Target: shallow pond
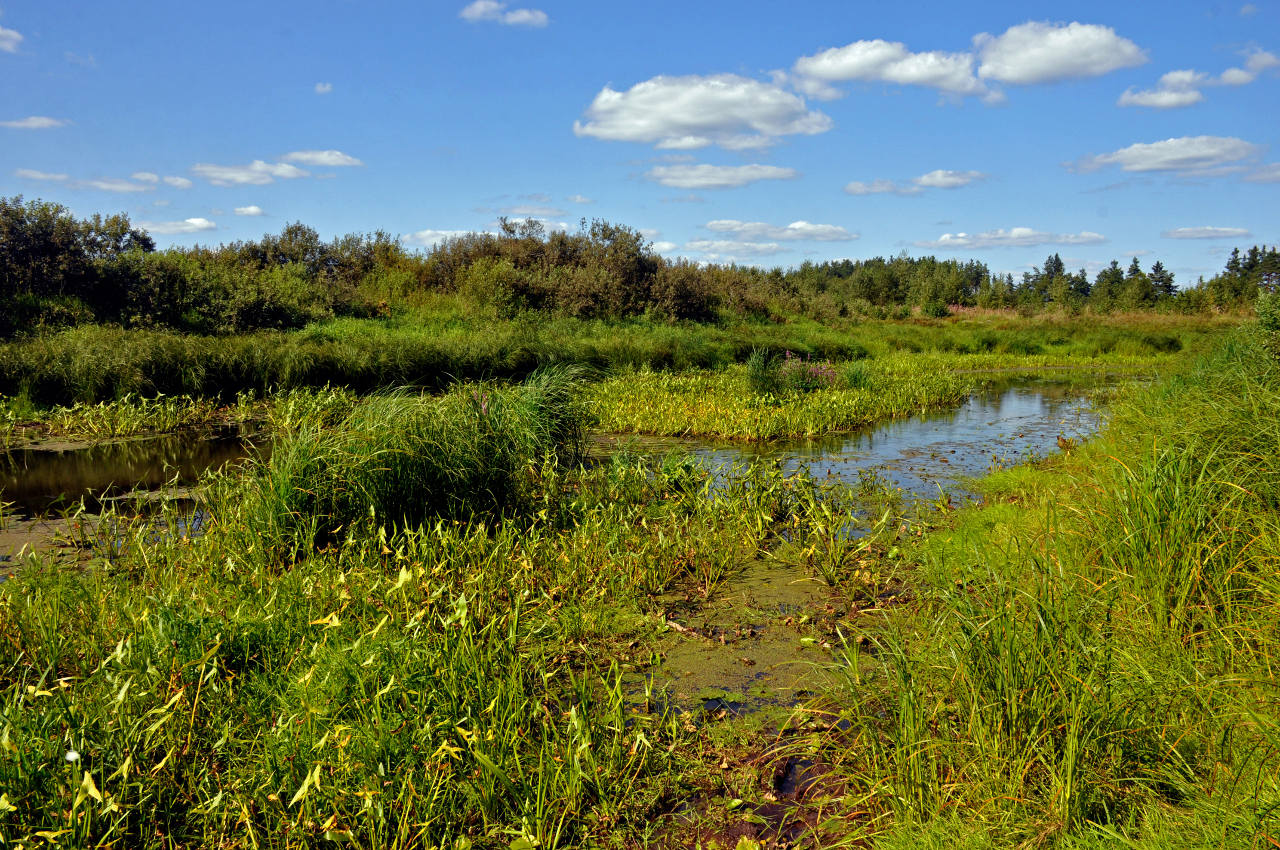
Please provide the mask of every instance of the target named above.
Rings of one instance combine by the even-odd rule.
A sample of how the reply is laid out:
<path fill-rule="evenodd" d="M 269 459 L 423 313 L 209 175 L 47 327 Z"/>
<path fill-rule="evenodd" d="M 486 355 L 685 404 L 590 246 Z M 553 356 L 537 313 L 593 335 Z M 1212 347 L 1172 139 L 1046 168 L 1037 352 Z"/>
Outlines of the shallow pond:
<path fill-rule="evenodd" d="M 788 474 L 806 467 L 813 476 L 829 476 L 855 485 L 872 472 L 911 498 L 935 498 L 940 487 L 955 495 L 965 495 L 962 480 L 986 474 L 994 468 L 1056 453 L 1066 440 L 1078 442 L 1097 432 L 1101 418 L 1081 384 L 1042 380 L 995 387 L 973 395 L 957 408 L 882 423 L 856 432 L 816 439 L 757 444 L 729 443 L 690 438 L 609 437 L 601 445 L 605 453 L 625 446 L 646 454 L 683 450 L 722 470 L 742 462 L 774 461 Z"/>
<path fill-rule="evenodd" d="M 778 463 L 788 474 L 806 467 L 813 476 L 828 476 L 857 486 L 869 475 L 900 490 L 905 501 L 936 500 L 942 492 L 961 500 L 972 496 L 965 481 L 1002 467 L 1058 452 L 1066 441 L 1080 442 L 1099 430 L 1102 418 L 1087 394 L 1091 385 L 1044 381 L 992 387 L 973 396 L 954 410 L 928 413 L 829 438 L 758 445 L 715 443 L 690 439 L 610 438 L 601 449 L 607 452 L 623 445 L 641 453 L 689 452 L 727 475 L 735 463 L 764 460 Z M 710 600 L 689 610 L 676 599 L 663 604 L 672 629 L 660 644 L 664 662 L 631 683 L 631 697 L 639 702 L 658 691 L 677 705 L 710 713 L 746 713 L 773 706 L 790 706 L 828 685 L 833 647 L 812 633 L 834 634 L 855 611 L 822 581 L 800 569 L 762 559 L 748 564 Z"/>
<path fill-rule="evenodd" d="M 194 483 L 205 473 L 249 456 L 262 444 L 251 429 L 232 427 L 215 430 L 195 430 L 86 445 L 56 443 L 26 447 L 0 454 L 0 499 L 9 504 L 8 510 L 21 516 L 38 516 L 78 505 L 82 497 L 88 510 L 96 510 L 103 502 L 127 493 L 156 490 L 171 484 L 185 485 Z"/>

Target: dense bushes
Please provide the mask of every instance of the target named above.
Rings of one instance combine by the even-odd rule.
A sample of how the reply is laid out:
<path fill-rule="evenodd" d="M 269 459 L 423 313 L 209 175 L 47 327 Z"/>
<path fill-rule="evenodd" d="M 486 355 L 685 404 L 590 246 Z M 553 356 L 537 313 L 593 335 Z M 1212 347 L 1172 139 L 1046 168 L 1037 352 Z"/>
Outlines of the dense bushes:
<path fill-rule="evenodd" d="M 460 294 L 484 315 L 507 319 L 528 311 L 573 318 L 617 320 L 643 316 L 659 321 L 709 322 L 735 318 L 758 322 L 783 322 L 800 315 L 825 324 L 847 319 L 907 318 L 915 306 L 925 318 L 947 318 L 953 304 L 1018 309 L 1030 315 L 1049 305 L 1069 312 L 1147 309 L 1196 312 L 1246 305 L 1279 263 L 1275 250 L 1233 254 L 1226 271 L 1208 283 L 1178 292 L 1171 274 L 1157 261 L 1147 273 L 1134 261 L 1126 272 L 1114 261 L 1091 285 L 1082 272 L 1067 274 L 1056 254 L 1018 283 L 994 274 L 982 263 L 907 256 L 809 263 L 792 270 L 703 265 L 660 257 L 637 230 L 600 220 L 582 223 L 577 232 L 546 232 L 538 221 L 501 222 L 498 233 L 471 233 L 447 239 L 423 254 L 410 251 L 389 233 L 351 234 L 325 242 L 314 229 L 297 222 L 255 241 L 156 251 L 153 240 L 122 215 L 77 220 L 61 205 L 0 197 L 0 299 L 15 307 L 0 314 L 0 338 L 31 336 L 90 322 L 208 334 L 242 333 L 261 329 L 294 329 L 325 318 L 384 315 L 437 294 Z"/>

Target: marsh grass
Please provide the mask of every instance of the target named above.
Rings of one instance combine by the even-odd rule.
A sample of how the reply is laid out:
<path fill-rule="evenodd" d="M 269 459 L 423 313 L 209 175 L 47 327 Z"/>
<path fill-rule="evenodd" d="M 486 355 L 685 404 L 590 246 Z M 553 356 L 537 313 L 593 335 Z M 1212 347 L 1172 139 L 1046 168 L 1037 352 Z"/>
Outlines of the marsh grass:
<path fill-rule="evenodd" d="M 230 401 L 241 391 L 274 392 L 305 387 L 341 386 L 362 394 L 403 386 L 438 391 L 459 380 L 523 378 L 541 366 L 567 363 L 610 369 L 647 367 L 656 370 L 718 369 L 747 361 L 753 350 L 790 351 L 798 358 L 839 362 L 906 352 L 1011 358 L 1040 357 L 1070 364 L 1089 359 L 1159 361 L 1180 351 L 1201 352 L 1239 319 L 1227 317 L 1178 317 L 1144 314 L 1081 318 L 1038 317 L 1024 320 L 1010 314 L 981 313 L 940 321 L 835 321 L 827 325 L 795 316 L 784 324 L 740 320 L 716 324 L 586 320 L 523 315 L 498 320 L 474 315 L 463 298 L 436 295 L 418 306 L 381 319 L 333 319 L 288 332 L 261 332 L 219 337 L 87 326 L 0 346 L 0 396 L 25 397 L 39 407 L 117 399 L 123 396 L 189 396 Z"/>
<path fill-rule="evenodd" d="M 832 737 L 830 751 L 850 777 L 877 791 L 885 846 L 904 846 L 909 836 L 928 833 L 983 847 L 1028 842 L 1067 846 L 1250 846 L 1277 834 L 1279 737 L 1273 671 L 1280 611 L 1274 576 L 1280 559 L 1280 428 L 1280 373 L 1254 337 L 1242 332 L 1209 358 L 1163 382 L 1117 394 L 1108 434 L 1062 458 L 1000 473 L 988 482 L 987 504 L 961 512 L 912 547 L 909 555 L 924 602 L 851 641 L 842 662 L 849 733 Z"/>

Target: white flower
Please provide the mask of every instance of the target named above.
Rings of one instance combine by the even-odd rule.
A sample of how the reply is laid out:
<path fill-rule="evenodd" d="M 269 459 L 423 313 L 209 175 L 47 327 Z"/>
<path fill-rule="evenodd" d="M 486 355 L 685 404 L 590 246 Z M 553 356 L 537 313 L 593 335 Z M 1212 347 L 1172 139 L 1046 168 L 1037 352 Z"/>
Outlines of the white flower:
<path fill-rule="evenodd" d="M 76 763 L 80 758 L 80 754 L 74 750 L 69 750 L 65 756 L 65 760 L 70 763 Z"/>

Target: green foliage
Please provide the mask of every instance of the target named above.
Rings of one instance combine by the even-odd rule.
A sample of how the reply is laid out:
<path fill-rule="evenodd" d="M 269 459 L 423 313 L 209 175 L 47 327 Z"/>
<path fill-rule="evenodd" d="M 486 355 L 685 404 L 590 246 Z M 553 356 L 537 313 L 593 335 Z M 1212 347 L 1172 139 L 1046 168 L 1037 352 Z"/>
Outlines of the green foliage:
<path fill-rule="evenodd" d="M 945 303 L 941 301 L 927 301 L 921 308 L 921 314 L 928 318 L 946 318 L 951 315 L 950 311 Z"/>

